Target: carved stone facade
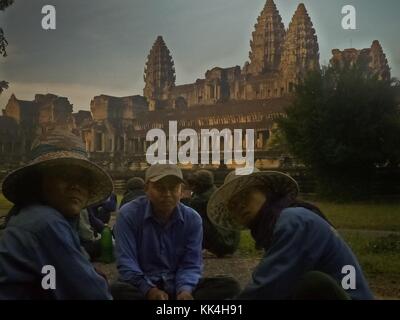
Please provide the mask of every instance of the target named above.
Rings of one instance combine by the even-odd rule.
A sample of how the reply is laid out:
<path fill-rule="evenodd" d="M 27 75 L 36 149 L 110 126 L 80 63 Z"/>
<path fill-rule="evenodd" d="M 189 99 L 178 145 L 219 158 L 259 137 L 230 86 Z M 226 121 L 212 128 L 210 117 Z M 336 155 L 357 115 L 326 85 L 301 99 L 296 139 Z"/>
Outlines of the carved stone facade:
<path fill-rule="evenodd" d="M 178 131 L 187 128 L 194 129 L 199 135 L 202 129 L 214 129 L 221 130 L 226 128 L 235 129 L 255 129 L 255 141 L 256 161 L 272 162 L 275 155 L 271 158 L 268 154 L 267 149 L 268 140 L 275 120 L 280 117 L 284 116 L 283 108 L 289 105 L 289 98 L 279 98 L 267 100 L 239 101 L 228 104 L 222 104 L 218 106 L 196 106 L 189 109 L 171 110 L 167 109 L 154 112 L 136 112 L 134 119 L 127 119 L 123 118 L 118 121 L 110 119 L 102 121 L 94 121 L 91 126 L 82 129 L 92 159 L 106 168 L 113 169 L 121 168 L 135 170 L 139 170 L 147 166 L 145 154 L 147 149 L 153 142 L 146 141 L 146 135 L 149 130 L 157 128 L 162 129 L 168 135 L 169 121 L 177 121 Z M 180 142 L 178 147 L 185 143 Z"/>
<path fill-rule="evenodd" d="M 174 63 L 167 47 L 162 37 L 159 35 L 148 55 L 148 60 L 146 64 L 144 79 L 145 83 L 145 87 L 143 91 L 144 95 L 149 102 L 149 107 L 150 111 L 155 110 L 159 101 L 168 100 L 170 96 L 171 91 L 175 86 L 175 74 Z"/>
<path fill-rule="evenodd" d="M 250 43 L 251 48 L 251 52 L 249 53 L 250 63 L 245 66 L 245 73 L 248 74 L 256 75 L 279 71 L 283 46 L 285 38 L 285 28 L 278 10 L 273 0 L 268 0 L 266 3 L 264 8 L 258 18 L 255 26 L 255 30 L 252 34 L 253 39 Z"/>
<path fill-rule="evenodd" d="M 243 68 L 237 66 L 229 68 L 214 68 L 206 72 L 205 79 L 198 79 L 195 83 L 191 84 L 176 86 L 170 91 L 169 100 L 159 105 L 175 108 L 176 101 L 181 101 L 180 105 L 191 107 L 198 105 L 209 105 L 234 101 L 264 99 L 282 97 L 292 92 L 296 84 L 310 71 L 319 69 L 319 48 L 316 33 L 310 18 L 304 5 L 299 5 L 286 32 L 279 12 L 273 0 L 267 0 L 264 8 L 258 18 L 250 43 L 251 51 L 249 55 L 250 61 L 245 63 Z"/>
<path fill-rule="evenodd" d="M 113 169 L 117 157 L 121 155 L 125 155 L 128 150 L 135 150 L 134 143 L 130 138 L 134 133 L 134 129 L 133 125 L 139 114 L 143 114 L 148 113 L 148 104 L 145 98 L 139 95 L 119 98 L 103 95 L 94 97 L 91 103 L 91 107 L 92 121 L 81 122 L 80 131 L 85 142 L 87 151 L 94 157 L 100 158 L 107 162 L 107 166 Z M 100 155 L 106 155 L 105 158 Z"/>
<path fill-rule="evenodd" d="M 283 92 L 291 92 L 293 89 L 293 85 L 297 83 L 301 79 L 310 71 L 316 71 L 320 69 L 319 60 L 319 48 L 316 33 L 310 18 L 304 5 L 300 3 L 290 23 L 283 49 L 280 68 L 283 84 Z"/>
<path fill-rule="evenodd" d="M 357 63 L 363 65 L 366 71 L 377 76 L 381 80 L 389 80 L 391 77 L 390 68 L 386 56 L 383 51 L 382 47 L 379 41 L 375 40 L 372 44 L 370 48 L 359 50 L 352 48 L 343 50 L 335 49 L 331 51 L 333 56 L 330 62 L 332 65 L 341 68 L 349 67 Z"/>
<path fill-rule="evenodd" d="M 0 154 L 7 157 L 11 154 L 14 156 L 21 157 L 25 156 L 27 152 L 30 148 L 34 138 L 37 134 L 46 130 L 50 127 L 61 126 L 73 130 L 74 128 L 74 119 L 72 115 L 73 107 L 65 97 L 61 97 L 51 94 L 37 94 L 33 101 L 18 100 L 14 94 L 10 98 L 0 118 L 2 124 L 0 132 L 0 140 L 4 140 L 0 144 Z"/>

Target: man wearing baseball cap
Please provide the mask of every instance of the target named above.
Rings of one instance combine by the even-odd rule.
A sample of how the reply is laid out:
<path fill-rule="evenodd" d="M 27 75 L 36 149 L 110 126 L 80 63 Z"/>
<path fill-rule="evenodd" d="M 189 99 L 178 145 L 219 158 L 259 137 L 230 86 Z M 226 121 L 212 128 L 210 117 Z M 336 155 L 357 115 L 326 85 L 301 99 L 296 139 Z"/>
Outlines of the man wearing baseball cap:
<path fill-rule="evenodd" d="M 124 205 L 121 209 L 114 230 L 116 241 L 117 266 L 119 273 L 119 281 L 112 286 L 112 294 L 115 299 L 138 299 L 161 300 L 175 299 L 180 300 L 203 299 L 223 299 L 232 298 L 239 290 L 237 282 L 229 277 L 201 279 L 203 266 L 202 257 L 202 220 L 198 213 L 180 202 L 182 184 L 184 180 L 181 170 L 174 164 L 155 164 L 148 168 L 145 175 L 145 187 L 146 195 Z"/>

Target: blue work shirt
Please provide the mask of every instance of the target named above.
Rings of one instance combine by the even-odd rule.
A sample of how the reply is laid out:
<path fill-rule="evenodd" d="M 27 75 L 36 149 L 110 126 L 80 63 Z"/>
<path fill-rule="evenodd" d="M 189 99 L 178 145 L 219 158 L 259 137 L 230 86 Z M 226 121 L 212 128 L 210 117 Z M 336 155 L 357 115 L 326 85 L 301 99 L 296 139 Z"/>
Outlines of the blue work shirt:
<path fill-rule="evenodd" d="M 61 213 L 50 207 L 36 204 L 22 208 L 19 213 L 11 218 L 0 240 L 0 300 L 7 299 L 108 299 L 112 299 L 105 279 L 99 275 L 89 261 L 81 251 L 80 242 L 72 221 L 67 220 Z M 46 275 L 50 275 L 49 271 L 42 272 L 43 267 L 48 265 L 54 267 L 55 273 L 55 289 L 42 289 L 42 280 Z M 51 281 L 44 280 L 44 283 L 51 283 Z"/>
<path fill-rule="evenodd" d="M 348 273 L 342 273 L 343 267 L 349 265 L 354 267 L 356 278 L 356 288 L 345 290 L 352 299 L 359 300 L 368 300 L 373 298 L 361 268 L 356 258 L 346 243 L 329 224 L 329 223 L 316 214 L 304 208 L 297 207 L 284 209 L 278 219 L 274 229 L 272 245 L 254 271 L 251 282 L 237 298 L 242 299 L 258 299 L 262 300 L 283 299 L 290 299 L 292 295 L 292 290 L 303 275 L 311 271 L 320 271 L 332 277 L 341 286 L 342 280 Z"/>
<path fill-rule="evenodd" d="M 196 211 L 180 203 L 176 207 L 169 222 L 165 225 L 160 224 L 154 217 L 150 201 L 145 197 L 141 197 L 122 206 L 114 228 L 114 232 L 116 240 L 116 247 L 117 267 L 119 271 L 121 281 L 127 282 L 140 289 L 145 296 L 151 287 L 162 287 L 165 292 L 173 295 L 183 291 L 191 292 L 198 283 L 201 276 L 203 267 L 202 256 L 202 220 Z"/>

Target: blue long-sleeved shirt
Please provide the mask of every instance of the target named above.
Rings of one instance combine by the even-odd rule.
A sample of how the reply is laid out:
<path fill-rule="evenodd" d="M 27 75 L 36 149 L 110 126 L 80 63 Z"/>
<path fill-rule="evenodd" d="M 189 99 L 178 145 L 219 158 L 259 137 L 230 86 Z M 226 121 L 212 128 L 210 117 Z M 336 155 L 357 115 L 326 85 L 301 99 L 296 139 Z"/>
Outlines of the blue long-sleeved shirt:
<path fill-rule="evenodd" d="M 346 291 L 353 300 L 368 300 L 373 298 L 359 263 L 351 250 L 332 227 L 323 219 L 314 213 L 304 208 L 296 208 L 287 208 L 281 212 L 274 229 L 272 245 L 266 253 L 254 272 L 250 283 L 237 298 L 242 299 L 291 299 L 292 291 L 298 280 L 306 273 L 310 271 L 319 271 L 331 276 L 340 286 L 346 274 L 342 274 L 342 268 L 347 265 L 354 266 L 356 273 L 356 289 L 347 289 Z"/>
<path fill-rule="evenodd" d="M 40 205 L 32 205 L 22 208 L 19 213 L 11 218 L 0 240 L 0 300 L 9 299 L 98 299 L 105 300 L 112 299 L 106 281 L 96 272 L 91 264 L 81 251 L 79 238 L 72 222 L 63 217 L 60 213 L 51 207 Z M 55 270 L 55 289 L 44 290 L 41 285 L 43 277 L 49 272 L 42 274 L 42 268 L 47 265 L 53 266 Z"/>
<path fill-rule="evenodd" d="M 140 289 L 145 296 L 149 289 L 162 283 L 165 291 L 171 294 L 175 294 L 184 291 L 191 292 L 197 284 L 201 276 L 203 267 L 202 256 L 202 221 L 200 216 L 192 209 L 180 203 L 176 207 L 169 222 L 164 226 L 158 223 L 153 214 L 151 202 L 145 197 L 141 197 L 124 205 L 120 210 L 114 230 L 116 241 L 116 249 L 117 265 L 121 280 L 127 282 Z"/>

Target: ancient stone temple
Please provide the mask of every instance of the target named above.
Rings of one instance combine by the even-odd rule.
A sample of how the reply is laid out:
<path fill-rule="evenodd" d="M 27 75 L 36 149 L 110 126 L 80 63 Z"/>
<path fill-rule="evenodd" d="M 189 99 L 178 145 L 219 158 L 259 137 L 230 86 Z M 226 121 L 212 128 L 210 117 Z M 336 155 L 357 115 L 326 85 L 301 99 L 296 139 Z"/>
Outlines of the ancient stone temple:
<path fill-rule="evenodd" d="M 316 34 L 304 5 L 300 5 L 294 15 L 287 34 L 278 10 L 273 0 L 268 0 L 257 20 L 250 44 L 249 62 L 245 63 L 244 67 L 236 66 L 225 68 L 216 67 L 205 72 L 205 79 L 197 79 L 193 84 L 175 85 L 174 63 L 167 45 L 161 35 L 157 38 L 147 58 L 144 77 L 145 82 L 144 97 L 138 96 L 119 98 L 101 95 L 91 101 L 92 123 L 82 127 L 82 133 L 93 160 L 111 169 L 122 167 L 133 169 L 146 167 L 145 152 L 150 143 L 146 141 L 146 134 L 150 129 L 157 128 L 164 129 L 167 133 L 169 121 L 177 121 L 178 129 L 191 128 L 199 132 L 204 129 L 242 128 L 255 130 L 256 163 L 260 166 L 278 166 L 277 156 L 268 152 L 268 144 L 274 124 L 277 118 L 284 116 L 284 108 L 290 103 L 290 94 L 295 84 L 309 71 L 319 69 L 319 52 Z"/>
<path fill-rule="evenodd" d="M 0 146 L 0 152 L 6 153 L 11 151 L 14 155 L 21 156 L 25 155 L 30 148 L 34 138 L 37 134 L 46 130 L 50 127 L 58 126 L 62 126 L 71 130 L 74 128 L 74 120 L 72 116 L 73 107 L 65 97 L 61 97 L 51 94 L 37 94 L 33 101 L 28 101 L 20 100 L 13 94 L 10 98 L 3 112 L 3 116 L 0 118 L 4 126 L 1 131 L 6 131 L 6 136 L 13 136 L 9 139 L 5 138 L 8 142 Z"/>
<path fill-rule="evenodd" d="M 101 95 L 93 98 L 91 102 L 89 116 L 86 112 L 78 117 L 78 114 L 75 115 L 76 123 L 85 142 L 87 151 L 98 161 L 103 165 L 111 169 L 120 165 L 121 160 L 121 156 L 125 155 L 128 151 L 132 152 L 136 151 L 135 144 L 138 141 L 130 138 L 134 136 L 134 132 L 133 121 L 137 118 L 139 114 L 148 113 L 148 104 L 146 99 L 142 96 L 138 95 L 119 98 L 105 95 Z"/>
<path fill-rule="evenodd" d="M 279 12 L 273 0 L 268 0 L 257 20 L 250 44 L 251 50 L 249 54 L 250 61 L 245 63 L 243 68 L 236 66 L 228 68 L 214 68 L 205 72 L 205 79 L 198 79 L 195 83 L 172 87 L 169 96 L 169 107 L 173 109 L 177 106 L 192 107 L 198 105 L 208 105 L 224 103 L 231 101 L 254 100 L 275 98 L 282 97 L 292 92 L 296 84 L 310 71 L 319 69 L 319 48 L 316 33 L 310 18 L 304 5 L 299 5 L 286 32 Z M 168 68 L 169 63 L 165 64 L 164 69 Z"/>
<path fill-rule="evenodd" d="M 230 129 L 255 129 L 255 156 L 256 166 L 260 168 L 275 168 L 281 165 L 282 154 L 275 154 L 269 147 L 276 123 L 276 119 L 285 116 L 285 107 L 289 105 L 296 84 L 304 78 L 308 72 L 320 69 L 318 40 L 312 21 L 304 5 L 299 4 L 286 30 L 278 9 L 273 0 L 268 0 L 257 19 L 250 41 L 249 61 L 245 62 L 243 68 L 238 65 L 226 68 L 216 67 L 206 71 L 204 78 L 188 84 L 176 85 L 174 63 L 169 49 L 161 36 L 157 37 L 145 61 L 143 95 L 134 95 L 123 97 L 100 95 L 93 98 L 90 104 L 90 111 L 80 111 L 72 115 L 72 106 L 67 99 L 53 95 L 36 95 L 34 101 L 21 101 L 12 95 L 0 119 L 0 154 L 21 154 L 26 151 L 35 132 L 45 129 L 49 126 L 60 125 L 67 126 L 82 136 L 91 159 L 110 171 L 139 170 L 147 167 L 145 153 L 151 142 L 146 141 L 146 134 L 151 129 L 158 128 L 168 132 L 170 121 L 176 121 L 179 131 L 186 128 L 194 129 L 198 134 L 203 129 Z M 378 41 L 374 41 L 371 48 L 358 49 L 333 50 L 330 64 L 342 67 L 348 66 L 360 61 L 364 61 L 366 72 L 377 74 L 380 79 L 390 79 L 390 70 L 386 57 Z"/>
<path fill-rule="evenodd" d="M 378 40 L 374 40 L 370 48 L 359 50 L 353 48 L 347 49 L 342 51 L 338 49 L 333 49 L 332 52 L 333 57 L 330 61 L 331 65 L 341 68 L 348 67 L 358 63 L 364 66 L 365 70 L 371 74 L 375 75 L 381 80 L 389 80 L 391 77 L 390 68 L 386 56 L 383 51 L 382 47 Z"/>

